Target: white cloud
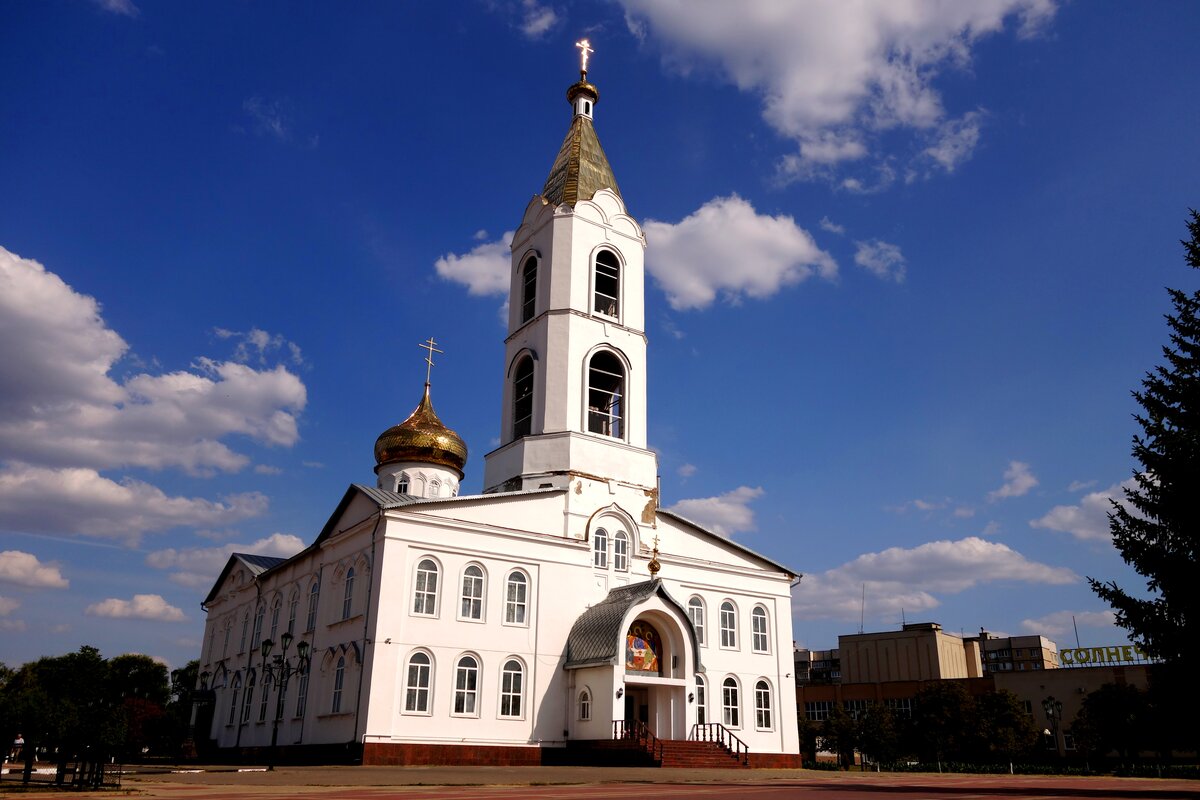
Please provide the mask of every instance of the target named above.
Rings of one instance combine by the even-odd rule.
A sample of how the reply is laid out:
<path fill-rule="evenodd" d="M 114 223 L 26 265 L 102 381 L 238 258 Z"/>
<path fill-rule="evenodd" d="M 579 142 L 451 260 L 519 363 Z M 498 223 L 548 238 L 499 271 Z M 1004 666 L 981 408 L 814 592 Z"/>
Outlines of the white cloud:
<path fill-rule="evenodd" d="M 973 508 L 965 506 L 961 506 L 954 509 L 953 515 L 958 518 L 970 518 L 974 516 L 976 512 Z"/>
<path fill-rule="evenodd" d="M 527 38 L 534 39 L 540 38 L 552 28 L 558 20 L 558 14 L 550 7 L 541 5 L 535 0 L 522 0 L 522 20 L 519 28 Z"/>
<path fill-rule="evenodd" d="M 106 327 L 95 299 L 78 293 L 36 261 L 21 258 L 0 246 L 0 384 L 6 388 L 0 399 L 0 448 L 6 460 L 61 467 L 111 468 L 133 466 L 152 468 L 178 467 L 200 475 L 215 469 L 235 472 L 248 464 L 248 459 L 219 440 L 229 434 L 242 434 L 267 445 L 292 446 L 298 439 L 297 416 L 306 404 L 306 389 L 300 379 L 282 366 L 260 370 L 238 363 L 199 358 L 191 370 L 152 375 L 143 372 L 119 382 L 109 374 L 128 348 L 118 333 Z"/>
<path fill-rule="evenodd" d="M 291 135 L 291 124 L 280 100 L 267 100 L 259 96 L 254 96 L 245 100 L 243 104 L 243 110 L 249 117 L 253 124 L 255 132 L 261 135 L 268 135 L 282 142 L 290 141 Z"/>
<path fill-rule="evenodd" d="M 131 600 L 124 600 L 116 598 L 109 598 L 86 607 L 85 613 L 90 616 L 119 619 L 139 619 L 169 622 L 181 622 L 187 619 L 181 609 L 170 605 L 160 594 L 135 594 Z"/>
<path fill-rule="evenodd" d="M 1021 628 L 1028 633 L 1045 635 L 1049 637 L 1059 637 L 1073 633 L 1075 625 L 1087 627 L 1110 627 L 1115 625 L 1115 613 L 1111 610 L 1088 612 L 1076 612 L 1066 610 L 1054 612 L 1037 619 L 1026 619 L 1021 622 Z"/>
<path fill-rule="evenodd" d="M 1111 534 L 1107 515 L 1112 512 L 1112 501 L 1116 500 L 1128 509 L 1132 509 L 1124 499 L 1123 489 L 1136 487 L 1135 479 L 1131 478 L 1121 483 L 1111 486 L 1104 490 L 1090 493 L 1083 496 L 1077 505 L 1060 505 L 1053 508 L 1043 516 L 1029 522 L 1032 527 L 1070 533 L 1077 539 L 1095 541 L 1111 541 Z"/>
<path fill-rule="evenodd" d="M 931 158 L 948 170 L 962 161 L 978 139 L 977 120 L 966 114 L 955 123 L 947 123 L 943 99 L 933 83 L 946 68 L 969 69 L 973 48 L 979 41 L 1002 31 L 1010 20 L 1016 19 L 1019 36 L 1029 36 L 1054 16 L 1055 0 L 997 0 L 965 3 L 829 2 L 780 3 L 776 0 L 688 0 L 622 0 L 630 30 L 637 36 L 652 31 L 664 45 L 667 63 L 684 74 L 713 66 L 740 89 L 761 96 L 763 117 L 778 133 L 795 141 L 798 152 L 781 163 L 782 175 L 811 179 L 837 165 L 877 156 L 882 132 L 900 129 L 912 132 L 919 148 L 932 131 L 937 142 L 916 156 Z"/>
<path fill-rule="evenodd" d="M 256 327 L 247 332 L 236 331 L 220 328 L 214 329 L 214 334 L 220 339 L 234 339 L 237 343 L 232 360 L 244 363 L 255 361 L 262 366 L 268 363 L 268 356 L 285 356 L 287 361 L 301 367 L 304 363 L 300 346 L 286 339 L 280 334 L 271 334 Z"/>
<path fill-rule="evenodd" d="M 1066 489 L 1070 492 L 1077 492 L 1093 486 L 1098 482 L 1096 480 L 1082 481 L 1075 480 L 1070 483 Z"/>
<path fill-rule="evenodd" d="M 511 256 L 510 246 L 514 231 L 506 231 L 497 241 L 480 243 L 465 255 L 446 254 L 435 261 L 435 268 L 439 277 L 467 286 L 469 294 L 478 296 L 495 295 L 507 295 L 510 288 Z"/>
<path fill-rule="evenodd" d="M 677 468 L 677 473 L 684 478 L 689 478 L 695 474 L 699 470 L 694 464 L 686 463 Z"/>
<path fill-rule="evenodd" d="M 0 581 L 35 588 L 67 588 L 69 584 L 68 580 L 62 576 L 59 565 L 53 562 L 43 564 L 35 555 L 14 550 L 0 552 Z"/>
<path fill-rule="evenodd" d="M 1001 581 L 1059 585 L 1073 583 L 1079 578 L 1070 570 L 1032 561 L 1005 545 L 973 536 L 955 541 L 943 540 L 926 543 L 913 548 L 890 548 L 881 552 L 864 554 L 852 561 L 824 573 L 806 576 L 794 592 L 794 607 L 798 618 L 858 619 L 865 587 L 867 613 L 874 617 L 932 609 L 942 604 L 935 594 L 957 594 L 981 583 Z"/>
<path fill-rule="evenodd" d="M 0 619 L 0 631 L 19 633 L 27 631 L 28 625 L 22 620 Z"/>
<path fill-rule="evenodd" d="M 650 246 L 647 251 L 647 269 L 667 295 L 669 302 L 674 309 L 701 309 L 710 305 L 719 293 L 729 302 L 736 303 L 744 297 L 763 299 L 815 275 L 831 281 L 837 276 L 837 265 L 832 257 L 818 247 L 809 233 L 797 226 L 792 217 L 784 215 L 772 216 L 757 213 L 751 204 L 737 195 L 715 198 L 677 224 L 646 220 L 644 227 Z"/>
<path fill-rule="evenodd" d="M 856 251 L 854 259 L 856 263 L 881 279 L 890 279 L 899 283 L 905 279 L 906 271 L 906 261 L 900 250 L 899 246 L 878 240 L 856 242 Z"/>
<path fill-rule="evenodd" d="M 170 579 L 175 583 L 195 588 L 210 588 L 233 552 L 282 557 L 290 557 L 304 548 L 305 544 L 299 537 L 289 534 L 275 533 L 250 544 L 227 543 L 217 547 L 201 548 L 164 549 L 150 553 L 145 560 L 148 565 L 162 570 L 173 570 Z"/>
<path fill-rule="evenodd" d="M 115 482 L 88 468 L 53 469 L 16 464 L 0 471 L 0 519 L 6 529 L 40 533 L 67 532 L 136 544 L 143 534 L 183 526 L 219 526 L 260 515 L 266 511 L 269 501 L 265 495 L 255 492 L 225 496 L 218 502 L 200 498 L 169 496 L 156 486 L 129 478 Z"/>
<path fill-rule="evenodd" d="M 96 5 L 105 11 L 115 14 L 131 17 L 137 17 L 140 13 L 139 8 L 130 0 L 92 0 Z"/>
<path fill-rule="evenodd" d="M 841 235 L 845 233 L 845 227 L 830 220 L 828 216 L 823 216 L 819 223 L 821 229 L 834 234 Z"/>
<path fill-rule="evenodd" d="M 272 476 L 282 474 L 283 470 L 281 468 L 264 464 L 259 464 L 254 467 L 254 473 L 262 475 L 270 475 Z"/>
<path fill-rule="evenodd" d="M 1032 474 L 1029 464 L 1015 460 L 1010 462 L 1003 476 L 1006 481 L 999 489 L 989 492 L 987 497 L 990 503 L 1000 499 L 1023 496 L 1039 483 L 1038 479 Z"/>
<path fill-rule="evenodd" d="M 713 532 L 726 537 L 731 537 L 737 533 L 755 530 L 754 512 L 748 505 L 764 494 L 763 488 L 741 486 L 736 489 L 721 495 L 713 497 L 688 499 L 682 500 L 666 509 L 692 521 Z"/>
<path fill-rule="evenodd" d="M 0 596 L 0 617 L 7 617 L 21 605 L 20 601 L 14 598 Z"/>

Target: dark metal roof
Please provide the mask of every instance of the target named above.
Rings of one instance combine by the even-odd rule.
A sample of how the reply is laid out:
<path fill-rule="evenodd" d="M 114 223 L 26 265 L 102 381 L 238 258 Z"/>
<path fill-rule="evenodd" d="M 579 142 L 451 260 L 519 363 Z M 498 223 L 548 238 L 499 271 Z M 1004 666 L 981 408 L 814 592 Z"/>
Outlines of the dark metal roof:
<path fill-rule="evenodd" d="M 221 586 L 223 585 L 234 565 L 240 563 L 246 567 L 253 579 L 290 559 L 284 558 L 241 553 L 232 553 L 202 605 L 206 605 L 212 602 Z"/>
<path fill-rule="evenodd" d="M 589 666 L 621 664 L 624 656 L 624 622 L 631 608 L 655 595 L 676 608 L 683 620 L 688 621 L 687 632 L 691 636 L 696 672 L 704 671 L 700 663 L 698 641 L 686 611 L 673 599 L 663 586 L 661 579 L 655 578 L 650 580 L 616 588 L 610 591 L 603 601 L 586 610 L 574 623 L 568 638 L 565 668 L 569 669 Z"/>
<path fill-rule="evenodd" d="M 541 194 L 545 201 L 552 205 L 567 204 L 572 206 L 582 200 L 589 200 L 601 189 L 607 188 L 620 195 L 615 177 L 599 141 L 591 119 L 582 115 L 576 115 L 573 120 L 563 143 L 556 157 Z"/>

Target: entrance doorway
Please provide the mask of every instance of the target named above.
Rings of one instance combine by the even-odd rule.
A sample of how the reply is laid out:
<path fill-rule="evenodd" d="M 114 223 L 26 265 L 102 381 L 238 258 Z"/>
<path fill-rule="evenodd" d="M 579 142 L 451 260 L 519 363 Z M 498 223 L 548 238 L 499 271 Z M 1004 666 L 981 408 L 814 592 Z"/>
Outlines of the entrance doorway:
<path fill-rule="evenodd" d="M 649 689 L 645 687 L 635 687 L 627 686 L 625 698 L 625 718 L 627 725 L 633 725 L 637 723 L 649 724 Z"/>

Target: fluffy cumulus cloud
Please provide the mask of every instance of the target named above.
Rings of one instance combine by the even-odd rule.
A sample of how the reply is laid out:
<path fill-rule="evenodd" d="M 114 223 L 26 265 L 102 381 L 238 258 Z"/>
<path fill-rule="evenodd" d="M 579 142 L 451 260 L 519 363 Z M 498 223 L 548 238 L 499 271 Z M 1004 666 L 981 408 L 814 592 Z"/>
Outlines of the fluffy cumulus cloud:
<path fill-rule="evenodd" d="M 893 280 L 898 283 L 903 281 L 906 275 L 906 261 L 899 246 L 878 240 L 856 242 L 855 263 L 880 278 L 886 280 Z"/>
<path fill-rule="evenodd" d="M 298 440 L 297 416 L 306 404 L 306 388 L 297 376 L 281 365 L 259 369 L 241 363 L 200 358 L 191 369 L 156 375 L 141 373 L 120 381 L 109 374 L 128 349 L 123 339 L 103 322 L 96 299 L 80 294 L 36 261 L 21 258 L 0 246 L 0 384 L 6 388 L 0 399 L 0 450 L 9 462 L 102 469 L 133 466 L 157 469 L 177 466 L 193 473 L 240 470 L 250 461 L 219 440 L 229 434 L 241 434 L 268 445 L 289 446 Z"/>
<path fill-rule="evenodd" d="M 666 294 L 670 305 L 677 310 L 706 308 L 720 295 L 729 302 L 736 302 L 745 297 L 763 299 L 815 275 L 830 281 L 837 277 L 837 264 L 830 255 L 818 247 L 810 234 L 798 226 L 790 216 L 759 214 L 750 203 L 736 195 L 715 198 L 677 224 L 647 220 L 643 229 L 652 245 L 647 252 L 647 269 Z"/>
<path fill-rule="evenodd" d="M 1049 637 L 1062 637 L 1073 633 L 1075 626 L 1098 628 L 1106 628 L 1115 625 L 1115 615 L 1112 610 L 1094 611 L 1064 611 L 1055 612 L 1036 619 L 1026 619 L 1021 622 L 1021 627 L 1026 633 L 1045 635 Z"/>
<path fill-rule="evenodd" d="M 704 498 L 684 499 L 666 509 L 694 522 L 711 531 L 725 537 L 731 537 L 737 533 L 755 530 L 754 513 L 749 504 L 764 494 L 763 488 L 743 486 L 718 496 Z"/>
<path fill-rule="evenodd" d="M 281 356 L 298 367 L 304 364 L 301 350 L 298 345 L 286 339 L 280 334 L 273 334 L 255 327 L 247 332 L 236 331 L 220 328 L 214 329 L 214 334 L 219 338 L 236 342 L 233 360 L 243 363 L 255 362 L 260 365 L 266 365 L 270 359 L 275 359 Z"/>
<path fill-rule="evenodd" d="M 436 260 L 435 267 L 438 275 L 444 279 L 467 286 L 469 294 L 478 296 L 495 295 L 506 295 L 510 288 L 511 257 L 510 248 L 513 232 L 508 230 L 497 241 L 481 243 L 464 255 L 447 254 Z"/>
<path fill-rule="evenodd" d="M 67 588 L 70 582 L 62 575 L 58 563 L 42 563 L 35 555 L 17 550 L 0 551 L 0 582 L 4 582 L 34 588 Z"/>
<path fill-rule="evenodd" d="M 304 548 L 304 542 L 298 537 L 290 534 L 276 533 L 249 544 L 228 543 L 217 547 L 201 548 L 164 549 L 150 553 L 145 560 L 148 565 L 157 569 L 171 570 L 170 579 L 179 584 L 194 588 L 210 588 L 231 554 L 235 552 L 267 556 L 290 557 Z"/>
<path fill-rule="evenodd" d="M 761 96 L 764 120 L 782 135 L 796 141 L 797 152 L 780 164 L 785 177 L 808 178 L 828 171 L 830 167 L 872 157 L 879 163 L 878 144 L 885 131 L 911 131 L 912 157 L 951 171 L 966 159 L 978 141 L 979 115 L 971 111 L 950 122 L 942 97 L 933 84 L 945 68 L 969 68 L 973 47 L 982 39 L 999 33 L 1012 21 L 1023 36 L 1043 26 L 1055 13 L 1055 0 L 987 0 L 983 2 L 891 2 L 887 0 L 781 3 L 776 0 L 620 0 L 634 35 L 654 35 L 664 45 L 666 61 L 681 73 L 714 68 L 742 90 Z"/>
<path fill-rule="evenodd" d="M 560 19 L 554 9 L 549 6 L 542 5 L 535 0 L 521 0 L 521 13 L 520 30 L 525 36 L 531 39 L 538 39 L 544 36 Z"/>
<path fill-rule="evenodd" d="M 1004 482 L 1001 487 L 988 493 L 988 500 L 992 502 L 1002 499 L 1022 496 L 1028 493 L 1033 487 L 1037 486 L 1039 482 L 1032 472 L 1029 464 L 1015 460 L 1010 462 L 1004 473 Z"/>
<path fill-rule="evenodd" d="M 1041 517 L 1030 522 L 1031 527 L 1069 533 L 1077 539 L 1088 541 L 1111 541 L 1108 515 L 1112 510 L 1112 501 L 1119 502 L 1128 509 L 1132 508 L 1124 499 L 1123 489 L 1135 487 L 1135 480 L 1131 478 L 1126 481 L 1109 487 L 1105 490 L 1089 493 L 1083 496 L 1078 504 L 1056 506 Z"/>
<path fill-rule="evenodd" d="M 136 619 L 169 622 L 181 622 L 187 619 L 182 610 L 169 604 L 160 594 L 135 594 L 130 601 L 117 598 L 109 598 L 88 606 L 84 612 L 90 616 L 119 619 Z"/>
<path fill-rule="evenodd" d="M 156 486 L 128 478 L 119 482 L 111 480 L 88 468 L 68 468 L 56 469 L 19 465 L 0 471 L 0 520 L 7 529 L 38 533 L 68 532 L 114 540 L 135 546 L 144 534 L 180 527 L 225 525 L 263 514 L 268 508 L 268 497 L 257 492 L 229 495 L 217 501 L 168 495 Z"/>
<path fill-rule="evenodd" d="M 880 552 L 864 554 L 852 561 L 823 573 L 805 576 L 794 592 L 794 609 L 799 618 L 858 619 L 864 595 L 867 613 L 875 617 L 897 615 L 902 611 L 921 611 L 937 607 L 941 602 L 937 595 L 957 594 L 983 582 L 1013 582 L 1060 585 L 1076 582 L 1079 577 L 1071 570 L 1033 561 L 1005 545 L 976 537 L 968 537 L 956 541 L 944 540 L 929 542 L 913 548 L 890 548 Z"/>

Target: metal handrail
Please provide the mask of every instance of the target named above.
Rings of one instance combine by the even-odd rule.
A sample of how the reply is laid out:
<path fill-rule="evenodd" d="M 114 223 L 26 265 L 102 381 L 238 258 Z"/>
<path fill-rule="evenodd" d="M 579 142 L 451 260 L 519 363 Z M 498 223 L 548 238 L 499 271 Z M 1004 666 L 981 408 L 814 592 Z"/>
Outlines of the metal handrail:
<path fill-rule="evenodd" d="M 650 755 L 660 763 L 663 758 L 663 743 L 657 736 L 650 731 L 645 723 L 637 721 L 628 722 L 624 720 L 614 720 L 613 725 L 613 739 L 627 739 L 635 742 L 648 751 Z"/>
<path fill-rule="evenodd" d="M 714 742 L 725 748 L 737 761 L 748 766 L 750 752 L 748 746 L 730 730 L 720 723 L 697 723 L 693 727 L 688 739 L 695 741 L 709 741 Z"/>

